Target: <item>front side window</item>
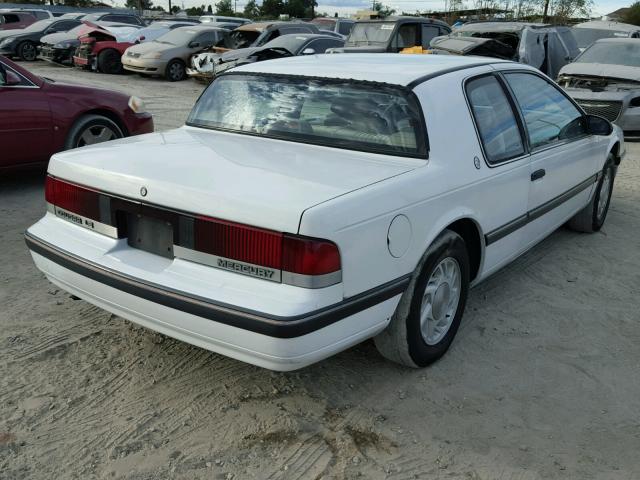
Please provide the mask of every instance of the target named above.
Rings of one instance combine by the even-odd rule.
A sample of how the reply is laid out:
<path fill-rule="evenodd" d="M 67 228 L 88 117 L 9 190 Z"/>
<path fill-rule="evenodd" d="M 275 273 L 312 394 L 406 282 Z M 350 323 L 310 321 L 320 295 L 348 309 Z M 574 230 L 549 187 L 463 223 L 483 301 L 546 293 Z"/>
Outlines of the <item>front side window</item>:
<path fill-rule="evenodd" d="M 542 78 L 534 74 L 524 73 L 509 73 L 504 75 L 512 89 L 522 112 L 529 137 L 531 148 L 534 149 L 565 140 L 577 138 L 587 133 L 585 122 L 582 114 L 566 96 L 558 89 Z"/>
<path fill-rule="evenodd" d="M 400 87 L 339 80 L 320 80 L 287 76 L 231 74 L 219 77 L 204 93 L 196 104 L 187 121 L 188 125 L 248 134 L 297 142 L 301 142 L 354 150 L 372 151 L 376 153 L 423 158 L 427 155 L 425 133 L 419 106 L 414 96 Z"/>
<path fill-rule="evenodd" d="M 412 47 L 420 45 L 419 38 L 419 32 L 417 24 L 404 24 L 399 27 L 393 42 L 393 46 L 396 51 L 399 51 L 405 48 Z"/>
<path fill-rule="evenodd" d="M 524 154 L 524 145 L 514 112 L 503 88 L 499 81 L 493 76 L 484 76 L 468 82 L 466 88 L 468 98 L 484 148 L 488 163 L 499 163 Z"/>
<path fill-rule="evenodd" d="M 433 38 L 440 35 L 440 30 L 437 26 L 424 24 L 422 26 L 422 48 L 429 48 L 430 43 Z"/>

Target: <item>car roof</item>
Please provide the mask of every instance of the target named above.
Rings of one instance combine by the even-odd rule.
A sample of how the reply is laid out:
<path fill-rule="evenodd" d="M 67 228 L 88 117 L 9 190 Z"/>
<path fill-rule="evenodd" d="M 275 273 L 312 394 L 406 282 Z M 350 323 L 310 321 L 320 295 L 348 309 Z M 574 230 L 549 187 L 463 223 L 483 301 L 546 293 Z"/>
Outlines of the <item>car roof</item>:
<path fill-rule="evenodd" d="M 446 22 L 438 19 L 424 17 L 402 16 L 391 16 L 380 19 L 369 19 L 357 20 L 354 24 L 367 23 L 387 23 L 391 22 L 398 23 L 403 23 L 407 22 L 416 23 L 428 23 L 449 26 Z"/>
<path fill-rule="evenodd" d="M 234 68 L 234 72 L 247 72 L 331 78 L 361 81 L 374 81 L 405 86 L 422 77 L 446 72 L 452 69 L 464 68 L 493 63 L 502 63 L 506 61 L 481 57 L 445 55 L 417 55 L 379 54 L 329 54 L 292 57 L 250 64 Z"/>
<path fill-rule="evenodd" d="M 520 22 L 484 22 L 480 21 L 478 22 L 469 22 L 459 27 L 456 31 L 476 31 L 480 30 L 487 31 L 520 31 L 527 27 L 534 28 L 550 27 L 551 25 L 542 23 Z"/>
<path fill-rule="evenodd" d="M 626 37 L 622 37 L 624 38 L 617 37 L 619 38 L 605 38 L 597 40 L 593 43 L 601 43 L 622 44 L 639 44 L 640 40 L 636 38 Z"/>
<path fill-rule="evenodd" d="M 604 21 L 599 20 L 595 21 L 589 21 L 574 25 L 573 28 L 586 28 L 606 30 L 615 30 L 620 31 L 633 32 L 640 31 L 640 26 L 624 23 L 612 21 Z"/>

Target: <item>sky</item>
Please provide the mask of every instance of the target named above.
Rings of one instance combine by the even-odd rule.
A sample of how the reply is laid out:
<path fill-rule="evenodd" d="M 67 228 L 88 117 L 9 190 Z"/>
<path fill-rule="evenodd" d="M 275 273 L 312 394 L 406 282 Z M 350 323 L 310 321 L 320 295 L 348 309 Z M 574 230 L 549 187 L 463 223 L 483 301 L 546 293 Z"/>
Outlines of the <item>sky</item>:
<path fill-rule="evenodd" d="M 336 12 L 341 16 L 345 16 L 354 13 L 358 10 L 370 8 L 372 2 L 369 0 L 316 0 L 319 5 L 317 11 L 333 16 Z M 445 6 L 445 0 L 383 0 L 382 3 L 400 12 L 404 11 L 406 12 L 442 10 Z M 634 0 L 621 1 L 619 0 L 596 0 L 592 13 L 595 16 L 607 14 L 619 8 L 629 6 Z M 184 5 L 185 7 L 198 6 L 204 4 L 210 4 L 215 5 L 217 0 L 172 0 L 172 4 Z M 236 0 L 237 6 L 237 11 L 241 12 L 247 0 Z M 163 5 L 168 4 L 168 0 L 154 0 L 154 4 Z M 473 8 L 474 0 L 468 0 L 463 3 L 469 8 Z M 122 0 L 115 0 L 117 4 L 124 3 Z M 261 4 L 261 0 L 257 1 Z"/>

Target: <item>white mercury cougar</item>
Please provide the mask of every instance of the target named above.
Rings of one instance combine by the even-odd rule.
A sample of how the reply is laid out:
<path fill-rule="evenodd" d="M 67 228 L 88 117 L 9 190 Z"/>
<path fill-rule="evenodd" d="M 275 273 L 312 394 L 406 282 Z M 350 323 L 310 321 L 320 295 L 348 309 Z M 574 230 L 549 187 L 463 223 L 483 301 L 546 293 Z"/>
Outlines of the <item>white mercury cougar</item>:
<path fill-rule="evenodd" d="M 587 114 L 551 80 L 531 67 L 493 59 L 434 55 L 354 54 L 297 57 L 242 66 L 216 79 L 198 100 L 184 127 L 172 131 L 129 138 L 53 155 L 46 180 L 47 214 L 25 233 L 35 263 L 54 284 L 104 309 L 163 334 L 259 366 L 281 371 L 304 367 L 371 337 L 386 358 L 413 367 L 424 367 L 444 355 L 458 330 L 470 288 L 522 254 L 563 224 L 584 232 L 598 231 L 605 221 L 617 167 L 625 150 L 621 132 L 605 119 Z"/>

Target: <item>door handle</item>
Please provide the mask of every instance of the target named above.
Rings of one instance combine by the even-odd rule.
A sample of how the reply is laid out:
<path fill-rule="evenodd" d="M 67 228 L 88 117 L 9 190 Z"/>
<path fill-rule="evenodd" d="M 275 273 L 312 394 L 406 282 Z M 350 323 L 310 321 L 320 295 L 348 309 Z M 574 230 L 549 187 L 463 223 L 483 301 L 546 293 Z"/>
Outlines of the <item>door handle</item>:
<path fill-rule="evenodd" d="M 540 169 L 535 171 L 531 174 L 531 181 L 535 181 L 545 176 L 546 172 L 544 169 Z"/>

